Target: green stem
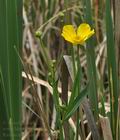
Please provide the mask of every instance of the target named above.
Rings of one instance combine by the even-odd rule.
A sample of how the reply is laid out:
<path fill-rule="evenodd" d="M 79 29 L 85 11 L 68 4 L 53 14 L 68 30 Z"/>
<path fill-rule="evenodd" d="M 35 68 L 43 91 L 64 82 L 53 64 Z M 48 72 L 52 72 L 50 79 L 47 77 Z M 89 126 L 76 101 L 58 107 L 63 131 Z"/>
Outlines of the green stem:
<path fill-rule="evenodd" d="M 61 123 L 60 125 L 60 129 L 59 127 L 60 133 L 60 140 L 64 140 L 63 132 L 63 128 Z"/>
<path fill-rule="evenodd" d="M 73 67 L 74 78 L 75 78 L 76 72 L 75 60 L 74 49 L 72 46 L 72 53 L 71 51 L 72 55 L 72 59 Z"/>
<path fill-rule="evenodd" d="M 79 113 L 79 108 L 78 106 L 76 117 L 77 117 L 77 121 L 76 124 L 77 122 L 76 129 L 76 140 L 78 140 L 79 136 L 79 116 L 80 118 Z M 79 52 L 80 46 L 78 44 L 77 49 L 77 67 L 78 71 L 80 67 L 80 63 Z M 78 87 L 77 96 L 78 96 L 80 89 L 80 85 Z M 80 79 L 79 78 L 79 82 L 80 84 Z"/>

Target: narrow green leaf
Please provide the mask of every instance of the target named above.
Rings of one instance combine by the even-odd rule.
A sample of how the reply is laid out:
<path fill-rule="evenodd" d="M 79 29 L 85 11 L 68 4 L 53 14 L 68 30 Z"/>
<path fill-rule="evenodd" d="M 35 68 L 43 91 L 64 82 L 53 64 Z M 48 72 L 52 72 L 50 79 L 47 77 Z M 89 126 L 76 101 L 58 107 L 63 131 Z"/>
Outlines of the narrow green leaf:
<path fill-rule="evenodd" d="M 66 109 L 66 112 L 64 116 L 63 121 L 65 121 L 69 119 L 74 113 L 77 109 L 83 100 L 84 98 L 88 93 L 88 86 L 89 88 L 88 84 L 79 94 L 74 100 L 71 104 L 70 103 Z"/>
<path fill-rule="evenodd" d="M 94 109 L 95 120 L 99 119 L 98 118 L 98 114 L 99 114 L 98 110 L 98 106 L 97 91 L 97 79 L 96 72 L 95 57 L 94 45 L 94 41 L 92 37 L 91 39 L 88 40 L 86 49 L 87 61 L 87 66 L 88 78 L 90 83 L 89 84 L 89 92 L 90 90 L 88 97 L 89 95 L 90 102 L 92 106 L 93 111 Z M 85 22 L 86 22 L 92 26 L 92 16 L 91 1 L 89 0 L 85 0 L 84 2 L 85 6 L 84 4 L 85 8 Z"/>
<path fill-rule="evenodd" d="M 5 0 L 0 0 L 0 67 L 2 75 L 2 82 L 0 82 L 0 99 L 2 99 L 2 102 L 0 112 L 0 127 L 5 131 L 0 131 L 0 139 L 5 140 L 10 140 L 12 139 L 16 140 L 20 140 L 21 138 L 21 68 L 20 64 L 19 59 L 14 48 L 15 45 L 19 51 L 22 45 L 22 1 L 20 0 L 11 0 L 13 1 Z M 10 132 L 12 132 L 12 138 Z"/>
<path fill-rule="evenodd" d="M 115 45 L 113 29 L 113 24 L 112 20 L 111 11 L 110 0 L 106 0 L 106 27 L 107 43 L 107 53 L 108 69 L 108 74 L 109 82 L 110 96 L 111 112 L 111 123 L 113 135 L 113 136 L 115 140 L 116 134 L 116 126 L 117 120 L 118 104 L 118 77 L 117 73 L 116 58 Z"/>
<path fill-rule="evenodd" d="M 0 110 L 0 114 L 1 112 L 0 117 L 0 139 L 4 137 L 3 133 L 4 134 L 6 134 L 4 130 L 5 130 L 6 128 L 10 128 L 9 127 L 8 112 L 9 114 L 8 109 L 7 107 L 8 105 L 5 94 L 6 92 L 5 93 L 5 88 L 3 80 L 2 72 L 1 71 L 1 67 L 0 70 L 0 106 L 1 104 Z M 7 130 L 7 134 L 9 137 L 10 133 L 9 129 Z M 7 138 L 4 138 L 4 140 L 7 140 Z M 3 123 L 3 118 L 5 120 Z"/>
<path fill-rule="evenodd" d="M 73 86 L 71 95 L 70 99 L 69 104 L 73 104 L 72 103 L 74 100 L 76 96 L 76 94 L 78 91 L 78 87 L 80 87 L 80 82 L 81 76 L 81 72 L 80 68 L 79 68 L 76 75 Z"/>

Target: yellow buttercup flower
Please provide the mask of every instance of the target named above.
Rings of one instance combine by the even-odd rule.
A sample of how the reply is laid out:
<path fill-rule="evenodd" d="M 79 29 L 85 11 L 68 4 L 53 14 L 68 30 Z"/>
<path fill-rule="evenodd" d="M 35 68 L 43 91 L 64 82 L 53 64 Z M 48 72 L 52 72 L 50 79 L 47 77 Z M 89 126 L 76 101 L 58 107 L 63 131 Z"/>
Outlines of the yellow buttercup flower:
<path fill-rule="evenodd" d="M 81 23 L 77 29 L 76 31 L 74 27 L 72 26 L 74 25 L 66 25 L 63 27 L 62 34 L 61 34 L 64 38 L 66 40 L 72 43 L 77 45 L 78 44 L 83 45 L 87 39 L 91 37 L 94 33 L 95 33 L 93 28 L 91 31 L 91 26 L 90 28 L 89 24 L 83 23 L 82 24 Z"/>

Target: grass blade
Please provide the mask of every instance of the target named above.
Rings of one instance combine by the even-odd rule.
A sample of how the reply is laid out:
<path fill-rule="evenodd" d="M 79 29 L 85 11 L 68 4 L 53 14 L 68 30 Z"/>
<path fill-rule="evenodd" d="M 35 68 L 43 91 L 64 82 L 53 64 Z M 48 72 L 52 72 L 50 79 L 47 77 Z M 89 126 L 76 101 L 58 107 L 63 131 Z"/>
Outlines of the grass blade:
<path fill-rule="evenodd" d="M 107 52 L 108 68 L 108 72 L 109 84 L 110 96 L 111 112 L 111 125 L 113 134 L 113 138 L 117 137 L 115 136 L 116 134 L 115 135 L 116 127 L 117 116 L 118 108 L 118 83 L 117 72 L 116 59 L 115 44 L 113 30 L 113 26 L 110 7 L 110 1 L 108 0 L 106 0 L 106 27 L 107 43 Z"/>
<path fill-rule="evenodd" d="M 4 130 L 8 129 L 8 132 L 4 131 L 5 135 L 1 134 L 4 133 L 0 131 L 0 135 L 2 140 L 6 139 L 11 140 L 9 139 L 17 140 L 21 139 L 21 90 L 21 70 L 20 66 L 19 59 L 14 48 L 15 45 L 18 51 L 20 49 L 22 41 L 22 1 L 20 0 L 15 0 L 11 1 L 5 0 L 1 0 L 0 3 L 0 39 L 1 37 L 0 46 L 0 66 L 3 79 L 1 83 L 0 84 L 0 96 L 3 100 L 2 102 L 2 106 L 0 112 L 0 118 L 2 123 L 0 123 L 0 127 L 4 129 Z M 6 90 L 2 90 L 2 86 L 4 82 L 4 89 Z M 12 138 L 10 132 L 12 132 Z M 4 110 L 4 112 L 1 111 Z M 13 130 L 10 129 L 13 128 Z"/>
<path fill-rule="evenodd" d="M 95 57 L 94 44 L 94 40 L 91 38 L 92 39 L 88 40 L 86 52 L 87 58 L 87 62 L 88 78 L 90 83 L 88 84 L 90 84 L 89 89 L 90 93 L 89 91 L 89 97 L 92 107 L 92 108 L 94 111 L 95 116 L 95 120 L 99 119 L 98 118 L 98 114 L 99 114 L 98 110 L 98 106 L 97 91 L 97 86 L 96 82 L 97 84 L 96 72 Z M 92 24 L 92 13 L 91 6 L 91 2 L 90 0 L 86 0 L 85 3 L 86 8 L 85 11 L 85 18 L 86 22 L 90 24 L 91 26 Z"/>
<path fill-rule="evenodd" d="M 72 116 L 79 106 L 81 102 L 82 102 L 84 97 L 88 94 L 88 86 L 89 88 L 88 84 L 78 95 L 74 100 L 72 103 L 70 103 L 66 109 L 66 113 L 65 113 L 63 121 L 67 120 Z"/>

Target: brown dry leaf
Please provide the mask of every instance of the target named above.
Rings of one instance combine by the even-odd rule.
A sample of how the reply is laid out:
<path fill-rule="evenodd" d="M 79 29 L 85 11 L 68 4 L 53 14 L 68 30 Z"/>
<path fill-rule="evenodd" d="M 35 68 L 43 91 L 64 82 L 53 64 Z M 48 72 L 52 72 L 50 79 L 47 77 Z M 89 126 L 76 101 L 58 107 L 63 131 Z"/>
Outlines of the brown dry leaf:
<path fill-rule="evenodd" d="M 33 76 L 32 75 L 32 78 L 30 74 L 25 75 L 27 74 L 24 72 L 22 72 L 22 77 L 26 78 L 27 80 L 29 77 L 29 80 L 32 80 L 33 77 L 33 81 L 37 84 L 39 84 L 46 87 L 50 92 L 52 94 L 53 93 L 53 89 L 48 82 L 45 81 Z M 60 93 L 62 92 L 61 87 L 58 87 L 59 94 Z M 72 92 L 68 91 L 68 95 L 70 98 L 71 93 Z M 28 76 L 28 77 L 27 78 L 27 76 Z"/>
<path fill-rule="evenodd" d="M 105 117 L 101 115 L 99 115 L 100 119 L 100 122 L 103 134 L 104 140 L 113 140 L 112 135 L 110 124 L 109 119 L 108 117 Z"/>

